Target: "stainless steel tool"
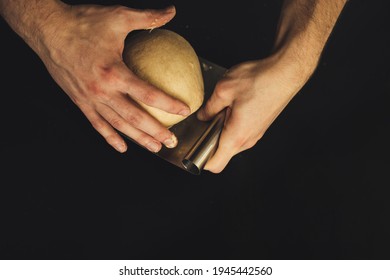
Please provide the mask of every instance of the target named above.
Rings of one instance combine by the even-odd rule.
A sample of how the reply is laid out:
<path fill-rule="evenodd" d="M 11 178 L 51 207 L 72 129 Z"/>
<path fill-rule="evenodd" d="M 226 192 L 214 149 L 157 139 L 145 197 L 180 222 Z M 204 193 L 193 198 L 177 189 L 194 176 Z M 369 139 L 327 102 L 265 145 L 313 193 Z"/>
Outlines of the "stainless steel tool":
<path fill-rule="evenodd" d="M 182 121 L 171 127 L 170 130 L 175 134 L 179 141 L 177 146 L 173 149 L 169 149 L 164 146 L 156 155 L 165 160 L 195 175 L 200 175 L 207 161 L 216 151 L 220 134 L 224 124 L 225 114 L 225 110 L 216 115 L 212 120 L 205 122 L 199 121 L 194 113 Z M 217 82 L 225 73 L 227 69 L 209 61 L 203 58 L 199 57 L 204 83 L 205 95 L 204 104 L 211 95 Z"/>

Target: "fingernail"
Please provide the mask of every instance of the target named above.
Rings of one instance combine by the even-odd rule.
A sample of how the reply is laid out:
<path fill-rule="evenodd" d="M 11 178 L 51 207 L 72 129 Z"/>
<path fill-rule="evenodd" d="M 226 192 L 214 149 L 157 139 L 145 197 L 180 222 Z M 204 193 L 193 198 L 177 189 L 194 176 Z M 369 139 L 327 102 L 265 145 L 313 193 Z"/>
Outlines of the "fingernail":
<path fill-rule="evenodd" d="M 154 153 L 157 153 L 160 149 L 160 145 L 158 143 L 154 142 L 151 142 L 147 144 L 146 147 L 148 150 Z"/>
<path fill-rule="evenodd" d="M 191 112 L 189 108 L 188 108 L 181 110 L 179 113 L 179 115 L 186 116 L 188 116 Z"/>
<path fill-rule="evenodd" d="M 123 143 L 116 143 L 115 145 L 115 149 L 120 152 L 122 153 L 126 151 L 126 145 Z"/>
<path fill-rule="evenodd" d="M 176 146 L 178 142 L 178 141 L 175 135 L 172 134 L 171 138 L 169 138 L 164 141 L 164 145 L 168 148 L 172 148 L 176 147 Z"/>

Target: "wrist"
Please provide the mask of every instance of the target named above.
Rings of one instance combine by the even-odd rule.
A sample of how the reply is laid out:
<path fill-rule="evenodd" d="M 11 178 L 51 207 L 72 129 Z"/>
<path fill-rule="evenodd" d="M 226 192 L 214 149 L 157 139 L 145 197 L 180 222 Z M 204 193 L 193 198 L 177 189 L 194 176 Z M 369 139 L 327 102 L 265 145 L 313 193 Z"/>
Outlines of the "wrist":
<path fill-rule="evenodd" d="M 51 39 L 55 33 L 55 29 L 61 19 L 64 16 L 66 9 L 70 6 L 58 0 L 9 0 L 5 0 L 1 2 L 0 10 L 1 15 L 13 30 L 39 55 L 41 53 L 45 50 L 45 46 Z"/>
<path fill-rule="evenodd" d="M 272 62 L 273 65 L 275 65 L 275 69 L 280 73 L 289 84 L 289 86 L 293 88 L 297 91 L 308 81 L 314 72 L 318 64 L 320 56 L 319 54 L 313 53 L 310 47 L 303 47 L 299 44 L 294 42 L 289 42 L 274 51 L 267 59 Z"/>
<path fill-rule="evenodd" d="M 68 10 L 70 6 L 60 1 L 49 1 L 52 2 L 39 13 L 42 17 L 34 22 L 34 26 L 33 31 L 29 34 L 30 38 L 27 38 L 26 41 L 35 52 L 40 56 L 48 54 L 54 41 L 59 28 L 63 28 L 68 22 L 65 18 Z"/>
<path fill-rule="evenodd" d="M 322 1 L 316 0 L 284 0 L 277 29 L 274 47 L 272 55 L 279 58 L 282 63 L 290 65 L 290 68 L 297 74 L 299 79 L 308 80 L 316 68 L 320 59 L 321 54 L 343 8 L 347 0 Z"/>

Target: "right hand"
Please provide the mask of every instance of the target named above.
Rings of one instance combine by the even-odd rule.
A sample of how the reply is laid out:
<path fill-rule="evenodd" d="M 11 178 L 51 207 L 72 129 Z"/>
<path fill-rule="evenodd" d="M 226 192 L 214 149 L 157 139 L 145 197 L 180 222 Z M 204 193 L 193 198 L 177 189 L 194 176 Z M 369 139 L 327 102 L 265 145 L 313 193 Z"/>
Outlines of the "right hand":
<path fill-rule="evenodd" d="M 171 20 L 175 14 L 175 8 L 171 7 L 160 10 L 138 10 L 120 6 L 79 5 L 74 6 L 63 5 L 64 9 L 50 16 L 45 23 L 45 35 L 41 39 L 41 46 L 37 52 L 53 78 L 85 115 L 93 126 L 105 139 L 110 145 L 120 152 L 124 152 L 128 149 L 126 143 L 117 131 L 121 132 L 152 152 L 157 152 L 162 148 L 162 143 L 169 148 L 177 146 L 177 139 L 173 133 L 145 111 L 141 109 L 135 100 L 171 113 L 185 116 L 191 113 L 189 107 L 183 103 L 169 96 L 160 90 L 137 77 L 123 62 L 122 55 L 125 39 L 129 32 L 139 29 L 151 29 L 159 27 Z"/>

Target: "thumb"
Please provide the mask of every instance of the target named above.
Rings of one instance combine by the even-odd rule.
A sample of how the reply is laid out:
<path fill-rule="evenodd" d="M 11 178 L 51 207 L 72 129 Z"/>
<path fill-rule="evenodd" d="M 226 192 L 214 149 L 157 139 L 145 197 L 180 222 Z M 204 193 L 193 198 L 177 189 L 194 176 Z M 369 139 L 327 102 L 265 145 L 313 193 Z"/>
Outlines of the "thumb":
<path fill-rule="evenodd" d="M 160 27 L 164 25 L 172 19 L 176 15 L 176 10 L 173 5 L 166 8 L 157 10 L 155 9 L 146 9 L 142 10 L 138 9 L 130 9 L 130 13 L 129 17 L 130 21 L 130 26 L 131 30 L 146 29 L 152 29 Z"/>
<path fill-rule="evenodd" d="M 225 91 L 221 90 L 224 87 L 220 85 L 223 83 L 220 81 L 216 86 L 214 92 L 206 103 L 205 106 L 200 109 L 197 114 L 197 118 L 202 121 L 206 121 L 211 119 L 217 114 L 225 108 L 231 105 L 232 101 L 231 98 L 226 90 Z"/>

